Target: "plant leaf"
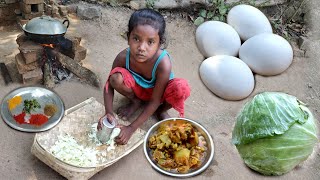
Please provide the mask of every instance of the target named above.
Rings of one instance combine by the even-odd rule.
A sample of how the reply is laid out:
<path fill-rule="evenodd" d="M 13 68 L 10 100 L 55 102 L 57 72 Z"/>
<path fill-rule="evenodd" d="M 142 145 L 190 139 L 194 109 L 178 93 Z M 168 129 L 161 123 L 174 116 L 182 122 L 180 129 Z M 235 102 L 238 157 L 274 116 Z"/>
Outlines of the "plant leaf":
<path fill-rule="evenodd" d="M 227 12 L 227 7 L 225 6 L 219 6 L 218 10 L 219 10 L 220 15 L 225 15 Z"/>
<path fill-rule="evenodd" d="M 207 12 L 207 18 L 210 19 L 214 16 L 214 13 L 212 11 L 208 11 L 210 12 Z"/>
<path fill-rule="evenodd" d="M 198 26 L 204 22 L 204 18 L 202 17 L 198 17 L 194 22 L 195 25 Z"/>
<path fill-rule="evenodd" d="M 207 11 L 205 9 L 201 9 L 199 13 L 200 16 L 204 18 L 207 16 Z"/>
<path fill-rule="evenodd" d="M 304 106 L 298 102 L 296 97 L 284 93 L 276 92 L 264 92 L 255 96 L 251 101 L 246 104 L 239 115 L 238 114 L 237 120 L 232 136 L 232 140 L 235 145 L 242 144 L 246 144 L 262 138 L 283 134 L 285 132 L 295 123 L 301 124 L 305 123 L 307 119 L 306 112 L 302 110 Z"/>
<path fill-rule="evenodd" d="M 212 19 L 212 20 L 217 21 L 219 21 L 220 20 L 218 16 L 214 16 Z"/>
<path fill-rule="evenodd" d="M 225 18 L 222 14 L 219 18 L 220 21 L 224 22 L 225 20 Z"/>

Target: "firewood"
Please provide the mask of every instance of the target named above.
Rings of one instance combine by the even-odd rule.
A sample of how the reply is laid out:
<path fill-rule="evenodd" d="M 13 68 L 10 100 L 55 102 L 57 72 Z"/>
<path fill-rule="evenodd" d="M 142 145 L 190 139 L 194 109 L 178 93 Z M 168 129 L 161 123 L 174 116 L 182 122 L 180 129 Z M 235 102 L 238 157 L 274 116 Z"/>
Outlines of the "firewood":
<path fill-rule="evenodd" d="M 56 55 L 56 56 L 58 60 L 62 65 L 63 67 L 68 69 L 69 70 L 74 74 L 87 83 L 96 87 L 100 88 L 100 81 L 96 74 L 94 73 L 90 70 L 82 66 L 77 62 L 71 58 L 59 52 L 55 51 L 52 52 Z"/>
<path fill-rule="evenodd" d="M 50 65 L 48 59 L 45 63 L 43 68 L 44 74 L 43 76 L 44 82 L 45 87 L 52 89 L 53 89 L 55 85 L 54 80 L 53 74 L 50 67 Z"/>

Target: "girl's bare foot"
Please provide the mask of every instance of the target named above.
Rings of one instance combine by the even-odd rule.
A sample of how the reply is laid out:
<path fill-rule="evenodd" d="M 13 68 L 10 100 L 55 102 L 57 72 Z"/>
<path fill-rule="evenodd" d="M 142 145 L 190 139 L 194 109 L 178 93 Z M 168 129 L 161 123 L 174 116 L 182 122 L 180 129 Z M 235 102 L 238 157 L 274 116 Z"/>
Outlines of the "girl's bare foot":
<path fill-rule="evenodd" d="M 158 120 L 162 120 L 165 119 L 170 118 L 170 116 L 167 111 L 168 110 L 172 108 L 172 107 L 169 103 L 165 102 L 164 103 L 160 105 L 154 114 L 158 119 Z"/>
<path fill-rule="evenodd" d="M 170 118 L 170 116 L 167 111 L 163 111 L 165 112 L 157 112 L 156 115 L 158 119 L 158 120 L 162 120 L 165 119 Z"/>
<path fill-rule="evenodd" d="M 135 111 L 140 107 L 141 103 L 140 99 L 135 101 L 131 101 L 129 104 L 119 107 L 117 111 L 118 116 L 124 120 L 128 120 Z"/>

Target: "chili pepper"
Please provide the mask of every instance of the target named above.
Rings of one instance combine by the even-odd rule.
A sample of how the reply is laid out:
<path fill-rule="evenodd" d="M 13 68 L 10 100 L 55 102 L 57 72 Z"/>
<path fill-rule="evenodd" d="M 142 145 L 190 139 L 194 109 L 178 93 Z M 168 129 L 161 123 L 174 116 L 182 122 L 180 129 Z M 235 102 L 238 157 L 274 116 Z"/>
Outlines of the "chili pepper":
<path fill-rule="evenodd" d="M 28 124 L 38 126 L 40 126 L 44 124 L 48 121 L 48 117 L 42 114 L 32 114 L 29 120 L 29 122 L 25 122 L 25 119 L 24 118 L 26 114 L 27 113 L 23 112 L 22 113 L 18 115 L 14 115 L 14 119 L 20 124 Z"/>
<path fill-rule="evenodd" d="M 26 112 L 22 112 L 22 113 L 18 115 L 14 115 L 14 118 L 16 121 L 17 122 L 20 124 L 26 123 L 24 122 L 25 120 L 24 121 L 25 113 Z"/>
<path fill-rule="evenodd" d="M 38 126 L 40 126 L 47 122 L 48 121 L 48 117 L 42 114 L 33 114 L 35 115 L 31 115 L 30 122 L 30 124 Z"/>

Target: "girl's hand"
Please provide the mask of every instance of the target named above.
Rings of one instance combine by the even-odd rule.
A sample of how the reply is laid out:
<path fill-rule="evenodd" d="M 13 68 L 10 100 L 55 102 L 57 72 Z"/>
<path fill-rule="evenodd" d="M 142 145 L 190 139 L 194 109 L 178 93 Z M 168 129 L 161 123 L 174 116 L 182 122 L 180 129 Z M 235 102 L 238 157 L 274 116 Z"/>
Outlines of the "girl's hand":
<path fill-rule="evenodd" d="M 120 126 L 116 126 L 121 129 L 121 131 L 119 135 L 119 137 L 118 135 L 115 139 L 115 142 L 118 144 L 123 145 L 127 144 L 127 143 L 131 137 L 135 130 L 129 125 L 130 126 L 118 125 Z"/>
<path fill-rule="evenodd" d="M 111 123 L 115 121 L 116 125 L 117 123 L 117 122 L 114 116 L 113 115 L 113 114 L 108 113 L 106 114 L 102 117 L 99 119 L 97 129 L 100 130 L 102 129 L 103 124 L 103 120 L 105 116 L 107 117 L 109 122 Z"/>

